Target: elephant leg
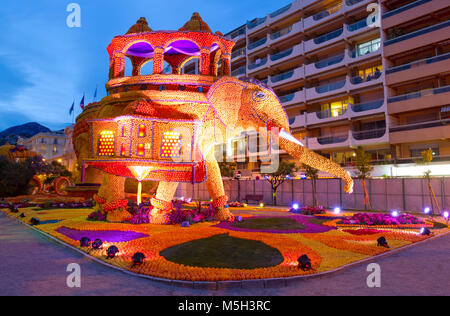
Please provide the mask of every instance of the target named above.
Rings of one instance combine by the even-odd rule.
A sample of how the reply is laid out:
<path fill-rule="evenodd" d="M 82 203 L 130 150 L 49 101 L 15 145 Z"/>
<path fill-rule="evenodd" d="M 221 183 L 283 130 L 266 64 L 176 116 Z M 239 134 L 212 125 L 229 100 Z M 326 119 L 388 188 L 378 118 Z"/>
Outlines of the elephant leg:
<path fill-rule="evenodd" d="M 124 191 L 125 178 L 109 174 L 104 174 L 103 181 L 98 193 L 94 198 L 97 203 L 98 209 L 102 211 L 106 215 L 107 221 L 114 222 L 121 222 L 130 217 L 130 215 L 127 211 L 127 207 L 128 201 L 125 197 L 125 189 Z"/>
<path fill-rule="evenodd" d="M 170 214 L 173 208 L 172 201 L 176 192 L 178 186 L 178 182 L 160 182 L 157 191 L 156 195 L 151 201 L 153 208 L 151 212 L 150 221 L 153 224 L 161 224 L 165 225 L 170 223 Z"/>
<path fill-rule="evenodd" d="M 222 221 L 229 221 L 233 220 L 233 216 L 229 210 L 224 206 L 228 203 L 228 198 L 225 193 L 223 183 L 221 176 L 220 169 L 218 163 L 214 158 L 206 162 L 208 174 L 208 178 L 206 184 L 208 191 L 212 200 L 211 204 L 215 210 L 215 219 Z"/>

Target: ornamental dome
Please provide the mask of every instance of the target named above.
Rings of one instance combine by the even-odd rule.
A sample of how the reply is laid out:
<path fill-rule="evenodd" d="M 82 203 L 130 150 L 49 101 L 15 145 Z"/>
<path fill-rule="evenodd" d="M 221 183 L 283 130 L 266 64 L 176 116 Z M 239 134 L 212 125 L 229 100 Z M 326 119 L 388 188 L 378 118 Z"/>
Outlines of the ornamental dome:
<path fill-rule="evenodd" d="M 148 25 L 148 23 L 145 18 L 146 17 L 141 17 L 128 31 L 126 34 L 143 33 L 147 32 L 151 32 L 152 30 Z"/>
<path fill-rule="evenodd" d="M 183 27 L 178 30 L 181 31 L 202 31 L 212 33 L 212 32 L 207 23 L 203 21 L 199 13 L 198 12 L 194 12 L 191 18 Z"/>

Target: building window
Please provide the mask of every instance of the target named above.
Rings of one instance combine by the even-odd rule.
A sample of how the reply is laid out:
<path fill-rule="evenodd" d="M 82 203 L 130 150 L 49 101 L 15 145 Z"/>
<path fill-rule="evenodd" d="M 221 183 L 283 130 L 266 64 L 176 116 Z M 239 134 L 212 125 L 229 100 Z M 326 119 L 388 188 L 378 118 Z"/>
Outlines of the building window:
<path fill-rule="evenodd" d="M 348 107 L 348 103 L 353 104 L 354 100 L 350 96 L 350 98 L 329 103 L 323 104 L 321 106 L 321 111 L 319 117 L 320 118 L 337 117 L 343 115 L 346 111 Z"/>
<path fill-rule="evenodd" d="M 114 154 L 114 145 L 115 141 L 114 134 L 112 131 L 102 131 L 100 134 L 100 138 L 99 142 L 98 153 L 99 156 L 113 156 Z"/>
<path fill-rule="evenodd" d="M 126 135 L 127 128 L 126 125 L 123 125 L 121 129 L 121 136 L 123 137 L 127 136 Z"/>
<path fill-rule="evenodd" d="M 145 137 L 146 135 L 146 126 L 144 124 L 140 124 L 142 125 L 139 125 L 138 136 L 141 137 Z"/>
<path fill-rule="evenodd" d="M 125 144 L 122 144 L 121 147 L 121 156 L 125 156 L 126 155 L 126 151 Z"/>
<path fill-rule="evenodd" d="M 164 158 L 179 158 L 181 154 L 181 134 L 178 132 L 172 131 L 168 131 L 164 133 L 161 146 L 161 157 Z"/>
<path fill-rule="evenodd" d="M 357 45 L 356 54 L 357 56 L 355 57 L 363 56 L 365 55 L 376 51 L 379 50 L 380 46 L 381 46 L 381 42 L 380 38 L 379 38 L 366 42 L 362 43 Z"/>
<path fill-rule="evenodd" d="M 140 156 L 144 156 L 145 154 L 145 145 L 143 144 L 138 144 L 137 149 L 137 155 Z"/>

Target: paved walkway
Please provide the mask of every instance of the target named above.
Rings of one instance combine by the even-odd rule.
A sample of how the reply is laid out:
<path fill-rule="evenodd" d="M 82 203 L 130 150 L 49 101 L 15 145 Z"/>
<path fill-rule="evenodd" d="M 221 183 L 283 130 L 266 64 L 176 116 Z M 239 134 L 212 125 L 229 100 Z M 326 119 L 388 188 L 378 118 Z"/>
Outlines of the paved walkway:
<path fill-rule="evenodd" d="M 369 274 L 366 270 L 366 265 L 357 266 L 330 276 L 300 282 L 288 287 L 280 288 L 246 290 L 236 289 L 221 291 L 211 291 L 187 289 L 171 287 L 144 279 L 130 276 L 103 266 L 50 240 L 20 224 L 13 221 L 0 212 L 0 295 L 166 295 L 200 295 L 292 295 L 450 295 L 450 271 L 447 266 L 450 261 L 450 235 L 417 246 L 377 261 L 381 268 L 381 288 L 371 289 L 366 286 L 366 279 Z M 82 279 L 81 289 L 73 289 L 66 287 L 66 266 L 71 263 L 77 263 L 81 265 Z"/>

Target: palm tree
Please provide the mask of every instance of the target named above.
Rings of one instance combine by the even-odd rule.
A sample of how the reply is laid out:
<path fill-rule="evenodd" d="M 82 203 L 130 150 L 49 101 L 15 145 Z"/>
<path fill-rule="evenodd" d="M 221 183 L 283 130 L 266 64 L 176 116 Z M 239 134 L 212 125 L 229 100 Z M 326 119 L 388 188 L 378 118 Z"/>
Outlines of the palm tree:
<path fill-rule="evenodd" d="M 370 176 L 374 168 L 371 164 L 371 155 L 365 152 L 362 147 L 358 147 L 356 151 L 355 162 L 356 172 L 358 179 L 362 179 L 362 183 L 364 195 L 364 206 L 367 211 L 368 206 L 372 209 L 369 196 L 366 186 L 366 181 Z"/>
<path fill-rule="evenodd" d="M 318 178 L 318 174 L 319 170 L 309 166 L 310 165 L 303 164 L 302 167 L 305 171 L 305 175 L 306 177 L 311 179 L 312 181 L 313 202 L 313 206 L 316 206 L 317 204 L 316 193 L 316 181 Z"/>

